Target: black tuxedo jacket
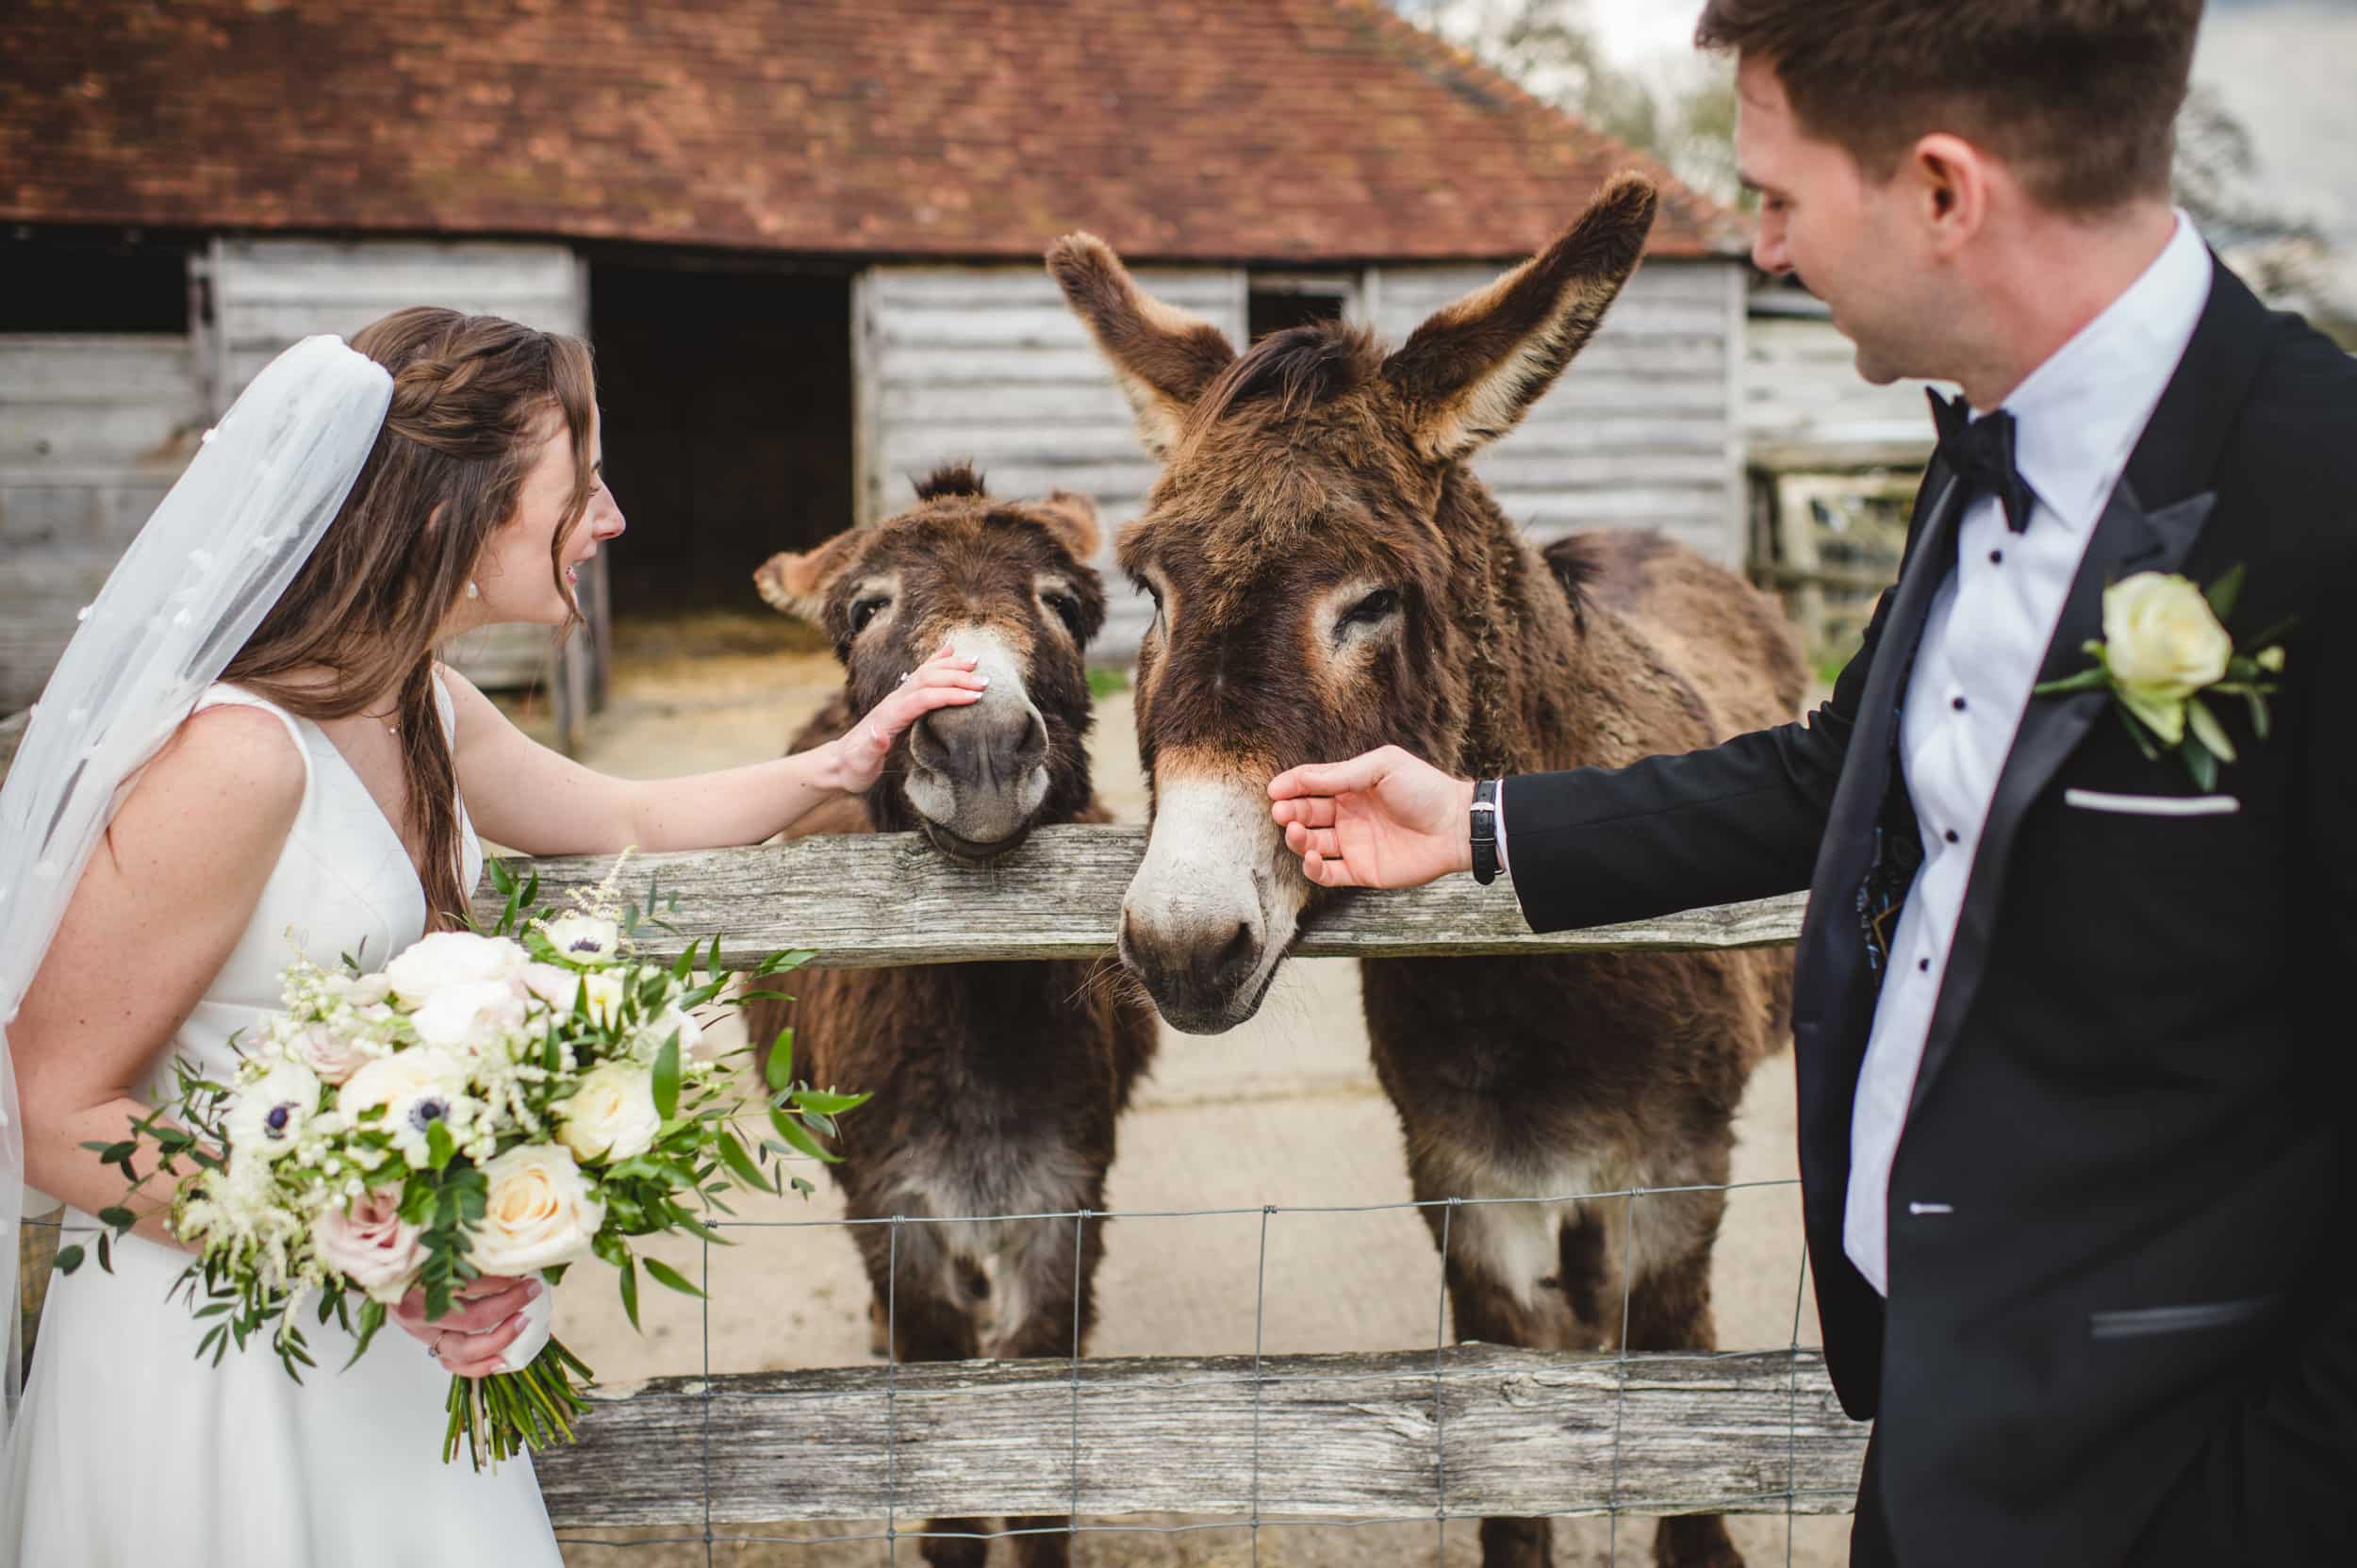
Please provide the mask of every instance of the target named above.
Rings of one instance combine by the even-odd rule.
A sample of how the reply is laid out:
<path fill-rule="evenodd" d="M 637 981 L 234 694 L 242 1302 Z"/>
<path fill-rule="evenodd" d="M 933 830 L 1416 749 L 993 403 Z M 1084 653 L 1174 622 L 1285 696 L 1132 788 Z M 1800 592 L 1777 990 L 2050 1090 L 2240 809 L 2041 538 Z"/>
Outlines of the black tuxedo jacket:
<path fill-rule="evenodd" d="M 2236 698 L 2214 701 L 2240 754 L 2218 774 L 2229 815 L 2126 815 L 2085 809 L 2065 792 L 2165 797 L 2198 793 L 2180 758 L 2146 759 L 2104 692 L 2032 699 L 1998 780 L 1890 1180 L 1887 1305 L 1851 1265 L 1842 1244 L 1853 1099 L 1876 1000 L 1855 907 L 1890 781 L 1903 685 L 1935 590 L 1953 564 L 1960 499 L 1937 463 L 1920 493 L 1903 569 L 1827 703 L 1805 721 L 1624 768 L 1515 777 L 1505 787 L 1513 884 L 1534 930 L 1606 923 L 1808 887 L 1812 897 L 1796 955 L 1795 1041 L 1804 1209 L 1829 1369 L 1849 1412 L 1874 1418 L 1884 1508 L 1906 1568 L 2357 1563 L 2357 1183 L 2350 1130 L 2357 1046 L 2357 363 L 2295 317 L 2272 315 L 2221 264 L 2195 334 L 2096 530 L 2039 674 L 2048 681 L 2085 668 L 2106 584 L 2140 570 L 2180 572 L 2205 586 L 2243 564 L 2249 577 L 2228 628 L 2239 637 L 2296 615 L 2266 738 Z"/>

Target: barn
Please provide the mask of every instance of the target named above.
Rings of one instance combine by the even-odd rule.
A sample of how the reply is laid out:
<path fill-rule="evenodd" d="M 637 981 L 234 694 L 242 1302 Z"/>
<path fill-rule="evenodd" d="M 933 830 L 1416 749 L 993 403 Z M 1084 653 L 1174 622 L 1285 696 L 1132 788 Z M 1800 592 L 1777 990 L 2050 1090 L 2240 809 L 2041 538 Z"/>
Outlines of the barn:
<path fill-rule="evenodd" d="M 1548 239 L 1616 168 L 1647 166 L 1667 187 L 1649 260 L 1576 370 L 1480 469 L 1534 537 L 1593 525 L 1656 525 L 1733 565 L 1746 546 L 1740 388 L 1747 277 L 1735 217 L 1368 0 L 756 0 L 453 6 L 443 0 L 21 0 L 0 15 L 0 713 L 32 700 L 89 597 L 210 422 L 267 357 L 306 332 L 348 332 L 397 305 L 440 302 L 588 335 L 599 354 L 609 473 L 632 522 L 601 586 L 614 619 L 750 603 L 754 564 L 900 505 L 911 475 L 946 457 L 973 458 L 1002 492 L 1084 489 L 1115 522 L 1138 510 L 1151 477 L 1119 395 L 1039 265 L 1045 243 L 1073 227 L 1109 239 L 1152 289 L 1243 338 L 1320 315 L 1367 322 L 1392 338 Z M 1123 592 L 1101 652 L 1117 659 L 1136 643 L 1146 606 Z M 472 652 L 486 678 L 537 668 L 536 645 Z"/>

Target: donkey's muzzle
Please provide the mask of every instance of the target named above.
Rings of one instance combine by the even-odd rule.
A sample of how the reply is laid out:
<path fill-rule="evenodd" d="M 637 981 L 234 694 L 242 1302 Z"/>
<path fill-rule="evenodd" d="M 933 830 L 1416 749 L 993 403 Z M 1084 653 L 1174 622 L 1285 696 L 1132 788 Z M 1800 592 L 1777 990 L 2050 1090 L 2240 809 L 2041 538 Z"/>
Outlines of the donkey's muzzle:
<path fill-rule="evenodd" d="M 1119 951 L 1124 962 L 1146 986 L 1162 1015 L 1175 1029 L 1193 1033 L 1219 1033 L 1248 1018 L 1260 1003 L 1266 933 L 1254 914 L 1150 923 L 1125 910 L 1119 934 Z"/>
<path fill-rule="evenodd" d="M 1048 736 L 1038 709 L 1019 695 L 993 695 L 972 704 L 934 710 L 910 729 L 908 796 L 917 812 L 963 844 L 983 849 L 1018 840 L 1046 796 Z"/>

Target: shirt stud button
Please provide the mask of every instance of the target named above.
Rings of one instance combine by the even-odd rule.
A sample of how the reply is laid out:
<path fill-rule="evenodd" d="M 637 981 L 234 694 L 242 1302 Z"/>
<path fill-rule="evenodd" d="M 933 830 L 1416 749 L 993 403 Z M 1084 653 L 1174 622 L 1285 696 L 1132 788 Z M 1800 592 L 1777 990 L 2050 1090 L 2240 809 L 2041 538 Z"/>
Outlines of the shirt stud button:
<path fill-rule="evenodd" d="M 1960 695 L 1952 699 L 1952 707 L 1956 711 L 1965 711 L 1968 706 L 1967 700 Z"/>
<path fill-rule="evenodd" d="M 1960 834 L 1953 829 L 1945 831 L 1944 836 L 1947 842 L 1953 844 L 1960 842 Z"/>
<path fill-rule="evenodd" d="M 1993 549 L 1989 554 L 1989 559 L 1992 565 L 2002 565 L 2003 558 L 2003 552 L 2000 549 Z"/>
<path fill-rule="evenodd" d="M 1919 959 L 1919 972 L 1928 972 L 1931 966 L 1931 962 L 1928 958 Z"/>

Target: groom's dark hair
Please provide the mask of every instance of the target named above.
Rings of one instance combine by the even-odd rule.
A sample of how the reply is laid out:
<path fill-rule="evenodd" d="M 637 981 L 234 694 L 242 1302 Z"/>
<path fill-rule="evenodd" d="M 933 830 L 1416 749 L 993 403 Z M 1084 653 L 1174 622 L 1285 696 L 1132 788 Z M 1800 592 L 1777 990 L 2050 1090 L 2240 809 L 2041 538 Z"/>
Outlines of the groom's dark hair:
<path fill-rule="evenodd" d="M 2040 203 L 2060 212 L 2094 212 L 2169 191 L 2175 118 L 2187 90 L 2202 0 L 1707 0 L 1695 32 L 1698 45 L 1767 61 L 1781 81 L 1803 131 L 1845 148 L 1874 179 L 1887 178 L 1920 137 L 1950 131 L 2006 160 Z"/>

